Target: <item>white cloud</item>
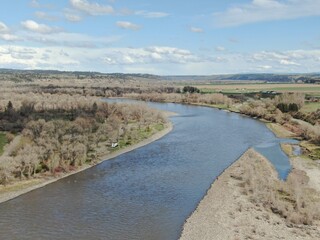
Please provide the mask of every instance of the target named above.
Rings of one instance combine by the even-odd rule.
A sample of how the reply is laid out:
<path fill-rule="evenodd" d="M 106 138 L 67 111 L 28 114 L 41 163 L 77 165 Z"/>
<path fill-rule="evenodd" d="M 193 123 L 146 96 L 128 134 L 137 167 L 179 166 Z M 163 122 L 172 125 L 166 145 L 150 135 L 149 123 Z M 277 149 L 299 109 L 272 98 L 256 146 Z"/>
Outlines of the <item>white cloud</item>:
<path fill-rule="evenodd" d="M 48 35 L 44 35 L 40 33 L 36 33 L 28 34 L 24 35 L 24 39 L 27 41 L 40 43 L 46 46 L 63 46 L 73 48 L 86 48 L 90 49 L 97 48 L 102 48 L 107 46 L 119 40 L 120 38 L 119 36 L 101 37 L 95 37 L 83 34 L 75 33 L 61 32 L 57 32 L 59 33 L 55 33 Z"/>
<path fill-rule="evenodd" d="M 0 39 L 4 40 L 5 41 L 16 41 L 20 39 L 18 36 L 8 33 L 0 33 Z"/>
<path fill-rule="evenodd" d="M 263 8 L 268 8 L 272 9 L 273 8 L 277 8 L 282 7 L 282 4 L 277 0 L 253 0 L 252 3 L 252 5 Z"/>
<path fill-rule="evenodd" d="M 224 12 L 217 12 L 213 14 L 215 23 L 219 27 L 225 27 L 236 26 L 251 23 L 265 21 L 279 20 L 288 19 L 294 19 L 302 17 L 313 16 L 320 16 L 320 0 L 255 0 L 251 0 L 251 3 L 247 4 L 241 4 L 235 5 L 231 7 Z"/>
<path fill-rule="evenodd" d="M 80 22 L 82 19 L 83 18 L 79 15 L 70 13 L 65 13 L 65 17 L 68 21 L 73 22 Z"/>
<path fill-rule="evenodd" d="M 116 25 L 121 28 L 123 29 L 138 30 L 142 27 L 138 25 L 130 22 L 124 21 L 119 21 L 115 23 L 117 24 Z"/>
<path fill-rule="evenodd" d="M 114 10 L 111 6 L 107 5 L 103 5 L 95 2 L 90 2 L 86 0 L 70 0 L 70 3 L 73 8 L 77 10 L 92 16 L 103 15 L 111 14 L 115 11 Z"/>
<path fill-rule="evenodd" d="M 261 68 L 263 70 L 269 70 L 273 68 L 272 66 L 268 65 L 264 65 L 262 66 L 258 66 L 258 68 Z"/>
<path fill-rule="evenodd" d="M 30 4 L 32 7 L 36 8 L 40 7 L 40 5 L 37 0 L 32 0 Z"/>
<path fill-rule="evenodd" d="M 199 58 L 188 50 L 169 47 L 156 46 L 145 48 L 104 48 L 87 50 L 82 48 L 58 47 L 30 47 L 12 46 L 9 45 L 5 46 L 0 46 L 0 52 L 1 56 L 0 61 L 0 66 L 22 66 L 22 68 L 30 69 L 34 68 L 39 69 L 52 69 L 104 71 L 107 69 L 111 71 L 125 71 L 125 69 L 141 69 L 143 68 L 154 69 L 154 74 L 157 68 L 159 70 L 159 65 L 171 65 L 173 66 L 182 64 L 195 63 L 200 61 Z"/>
<path fill-rule="evenodd" d="M 52 4 L 40 4 L 38 0 L 33 0 L 30 2 L 30 6 L 34 8 L 42 8 L 53 9 L 54 7 L 54 5 Z"/>
<path fill-rule="evenodd" d="M 280 59 L 280 64 L 285 65 L 294 65 L 298 66 L 302 64 L 299 64 L 293 61 L 290 61 L 286 59 L 282 59 L 281 61 Z"/>
<path fill-rule="evenodd" d="M 186 49 L 163 46 L 154 46 L 142 48 L 114 48 L 110 47 L 90 48 L 92 49 L 77 47 L 76 44 L 72 46 L 71 39 L 80 37 L 85 40 L 85 36 L 67 35 L 69 43 L 62 46 L 53 45 L 55 46 L 35 47 L 28 47 L 14 46 L 14 44 L 0 45 L 0 65 L 4 67 L 16 67 L 28 69 L 49 69 L 72 70 L 111 72 L 141 72 L 157 74 L 208 74 L 231 73 L 258 72 L 274 73 L 293 72 L 319 72 L 320 50 L 297 50 L 277 52 L 269 51 L 246 53 L 223 52 L 223 55 L 210 53 L 206 55 L 199 55 Z M 59 33 L 56 38 L 65 39 L 64 33 Z M 89 35 L 86 40 L 90 40 Z"/>
<path fill-rule="evenodd" d="M 66 7 L 63 11 L 64 16 L 67 21 L 74 22 L 79 22 L 83 20 L 83 15 L 78 11 L 73 9 L 67 8 Z"/>
<path fill-rule="evenodd" d="M 17 50 L 13 48 L 14 49 L 9 49 L 9 53 L 13 59 L 24 60 L 29 60 L 34 58 L 34 56 L 37 52 L 35 50 L 31 49 L 26 49 L 20 48 L 22 49 Z"/>
<path fill-rule="evenodd" d="M 203 33 L 204 31 L 202 28 L 192 27 L 190 29 L 191 32 L 199 33 Z"/>
<path fill-rule="evenodd" d="M 282 52 L 274 52 L 266 51 L 263 51 L 259 52 L 252 54 L 252 60 L 253 62 L 258 61 L 279 61 L 283 59 L 287 59 L 288 57 L 286 53 Z"/>
<path fill-rule="evenodd" d="M 138 15 L 142 16 L 146 18 L 161 18 L 169 16 L 169 14 L 164 12 L 152 12 L 141 10 L 143 11 L 138 11 L 134 13 L 137 15 Z"/>
<path fill-rule="evenodd" d="M 30 69 L 63 69 L 75 67 L 80 63 L 75 58 L 71 58 L 65 55 L 61 54 L 61 48 L 52 48 L 48 54 L 47 49 L 43 48 L 27 47 L 29 48 L 17 46 L 0 46 L 0 51 L 2 54 L 0 60 L 0 65 L 5 66 L 18 66 L 19 68 Z"/>
<path fill-rule="evenodd" d="M 278 52 L 266 51 L 251 54 L 245 58 L 247 62 L 251 65 L 261 64 L 266 65 L 273 66 L 272 71 L 277 72 L 318 72 L 319 64 L 318 60 L 320 56 L 320 50 L 319 49 L 315 50 L 295 50 Z"/>
<path fill-rule="evenodd" d="M 218 46 L 214 49 L 218 52 L 222 52 L 226 50 L 226 48 L 222 46 Z"/>
<path fill-rule="evenodd" d="M 44 24 L 41 24 L 36 22 L 32 20 L 25 20 L 27 21 L 22 21 L 21 24 L 24 28 L 30 31 L 39 33 L 43 34 L 47 34 L 61 31 L 61 29 L 50 27 Z"/>
<path fill-rule="evenodd" d="M 2 22 L 0 22 L 0 39 L 6 41 L 15 41 L 19 40 L 19 37 L 11 33 L 11 32 L 8 26 Z"/>
<path fill-rule="evenodd" d="M 36 11 L 38 12 L 35 12 L 35 15 L 37 18 L 49 21 L 57 21 L 58 19 L 58 17 L 56 16 L 51 15 L 45 12 L 40 11 Z"/>
<path fill-rule="evenodd" d="M 126 48 L 106 49 L 105 53 L 105 57 L 103 57 L 103 61 L 108 64 L 115 65 L 125 65 L 156 64 L 182 64 L 190 62 L 195 62 L 199 61 L 199 58 L 188 50 L 169 47 L 165 47 L 153 46 L 155 47 L 139 48 Z"/>
<path fill-rule="evenodd" d="M 8 32 L 9 30 L 9 29 L 6 24 L 5 24 L 2 22 L 0 22 L 0 32 L 4 33 L 2 32 Z"/>

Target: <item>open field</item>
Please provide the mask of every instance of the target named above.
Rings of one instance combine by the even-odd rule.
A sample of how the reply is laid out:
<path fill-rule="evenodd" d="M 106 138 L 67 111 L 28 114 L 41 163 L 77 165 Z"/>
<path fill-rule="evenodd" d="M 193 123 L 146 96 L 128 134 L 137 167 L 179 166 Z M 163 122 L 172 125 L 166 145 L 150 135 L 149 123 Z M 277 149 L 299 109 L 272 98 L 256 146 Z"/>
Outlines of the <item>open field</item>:
<path fill-rule="evenodd" d="M 301 111 L 304 112 L 308 113 L 310 112 L 314 112 L 318 110 L 319 108 L 320 110 L 320 103 L 318 102 L 310 102 L 312 103 L 307 103 L 302 107 Z"/>
<path fill-rule="evenodd" d="M 194 86 L 198 88 L 203 92 L 209 93 L 211 92 L 215 92 L 236 93 L 245 93 L 265 91 L 288 92 L 296 92 L 305 93 L 320 94 L 320 85 L 318 84 L 293 84 L 289 83 L 287 84 L 265 83 L 261 84 L 257 83 L 259 84 L 219 84 L 215 85 L 211 84 L 206 84 L 196 85 Z"/>

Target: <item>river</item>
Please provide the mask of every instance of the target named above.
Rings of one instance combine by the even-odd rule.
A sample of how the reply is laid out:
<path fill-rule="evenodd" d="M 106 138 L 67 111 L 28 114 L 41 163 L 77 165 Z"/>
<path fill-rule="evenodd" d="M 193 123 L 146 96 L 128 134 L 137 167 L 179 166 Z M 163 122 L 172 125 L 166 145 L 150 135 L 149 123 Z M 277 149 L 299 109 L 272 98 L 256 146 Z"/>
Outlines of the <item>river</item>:
<path fill-rule="evenodd" d="M 21 196 L 10 201 L 0 204 L 0 239 L 108 239 L 113 240 L 136 239 L 165 240 L 178 239 L 185 219 L 189 216 L 206 193 L 211 184 L 218 175 L 244 153 L 248 148 L 253 147 L 271 159 L 277 169 L 281 178 L 285 178 L 290 170 L 290 165 L 286 156 L 281 150 L 279 144 L 280 140 L 261 122 L 241 115 L 210 108 L 168 103 L 169 104 L 152 103 L 150 106 L 180 114 L 170 118 L 174 126 L 173 131 L 161 139 L 148 145 L 105 162 L 97 166 Z"/>

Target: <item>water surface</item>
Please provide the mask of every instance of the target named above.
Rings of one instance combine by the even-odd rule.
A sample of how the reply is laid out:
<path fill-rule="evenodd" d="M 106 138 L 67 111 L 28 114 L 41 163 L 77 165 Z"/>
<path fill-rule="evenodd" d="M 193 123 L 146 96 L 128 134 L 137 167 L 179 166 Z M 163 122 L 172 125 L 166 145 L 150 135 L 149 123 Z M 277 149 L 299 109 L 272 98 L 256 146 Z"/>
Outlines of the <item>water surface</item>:
<path fill-rule="evenodd" d="M 169 240 L 178 238 L 184 221 L 192 212 L 203 197 L 213 181 L 222 171 L 237 159 L 250 147 L 254 147 L 270 157 L 277 168 L 281 177 L 285 177 L 290 169 L 288 159 L 279 148 L 279 141 L 269 129 L 261 122 L 236 114 L 210 108 L 173 104 L 159 104 L 153 103 L 152 106 L 165 110 L 177 112 L 178 116 L 171 117 L 174 127 L 173 131 L 163 138 L 144 147 L 122 155 L 88 170 L 61 180 L 44 188 L 38 189 L 13 200 L 0 204 L 0 239 L 113 239 L 117 240 L 130 239 L 138 239 Z"/>

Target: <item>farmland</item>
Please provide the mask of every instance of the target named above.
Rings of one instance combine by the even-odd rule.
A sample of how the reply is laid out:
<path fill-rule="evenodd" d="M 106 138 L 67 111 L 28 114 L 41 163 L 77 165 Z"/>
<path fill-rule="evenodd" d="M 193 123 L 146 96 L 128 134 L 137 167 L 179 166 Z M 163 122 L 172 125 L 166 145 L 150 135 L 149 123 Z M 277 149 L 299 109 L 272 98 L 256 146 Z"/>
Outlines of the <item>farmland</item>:
<path fill-rule="evenodd" d="M 320 95 L 320 84 L 308 84 L 286 83 L 288 84 L 282 83 L 281 84 L 275 83 L 271 83 L 241 84 L 207 84 L 193 85 L 200 89 L 204 93 L 213 93 L 217 92 L 226 93 L 248 93 L 265 91 L 286 92 L 296 92 L 309 94 L 314 95 Z"/>
<path fill-rule="evenodd" d="M 304 112 L 308 113 L 310 112 L 314 112 L 318 110 L 319 108 L 320 110 L 320 103 L 318 102 L 308 102 L 302 107 L 301 111 Z"/>

